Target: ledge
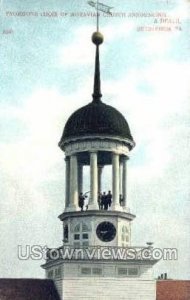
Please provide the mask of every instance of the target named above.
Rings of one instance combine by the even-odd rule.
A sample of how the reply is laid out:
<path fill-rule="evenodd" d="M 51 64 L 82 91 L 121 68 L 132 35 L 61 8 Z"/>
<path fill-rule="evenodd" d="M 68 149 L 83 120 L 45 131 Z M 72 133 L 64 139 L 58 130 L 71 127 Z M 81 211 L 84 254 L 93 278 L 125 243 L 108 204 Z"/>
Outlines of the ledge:
<path fill-rule="evenodd" d="M 84 212 L 79 211 L 69 212 L 65 212 L 58 216 L 58 218 L 62 221 L 63 221 L 69 218 L 82 217 L 96 216 L 111 217 L 118 217 L 132 221 L 136 216 L 130 213 L 118 211 L 113 211 L 95 210 L 89 210 L 87 211 L 82 211 Z"/>
<path fill-rule="evenodd" d="M 76 264 L 76 263 L 80 264 L 85 263 L 90 264 L 97 263 L 101 263 L 105 264 L 112 263 L 115 265 L 119 265 L 123 266 L 126 262 L 127 267 L 129 265 L 138 265 L 136 266 L 144 265 L 148 265 L 152 266 L 159 262 L 159 260 L 153 259 L 146 260 L 140 259 L 132 259 L 134 260 L 128 259 L 114 259 L 110 258 L 112 259 L 91 259 L 93 260 L 85 259 L 65 259 L 49 260 L 47 261 L 43 264 L 40 266 L 44 269 L 46 269 L 52 266 L 58 265 L 62 263 L 67 263 L 71 264 L 72 263 Z"/>
<path fill-rule="evenodd" d="M 128 138 L 121 137 L 121 136 L 105 134 L 95 134 L 91 135 L 77 136 L 66 138 L 65 137 L 64 141 L 60 141 L 59 146 L 62 150 L 64 150 L 65 145 L 69 144 L 73 142 L 76 142 L 84 140 L 94 140 L 98 139 L 100 140 L 115 141 L 119 141 L 131 146 L 131 148 L 134 148 L 135 146 L 135 142 Z"/>

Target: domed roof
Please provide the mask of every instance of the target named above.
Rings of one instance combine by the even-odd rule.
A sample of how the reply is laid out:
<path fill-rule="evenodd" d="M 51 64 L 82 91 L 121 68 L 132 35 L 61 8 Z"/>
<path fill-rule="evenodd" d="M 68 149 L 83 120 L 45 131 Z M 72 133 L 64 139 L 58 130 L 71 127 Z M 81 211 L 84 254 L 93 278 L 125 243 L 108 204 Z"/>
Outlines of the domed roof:
<path fill-rule="evenodd" d="M 94 82 L 93 101 L 87 105 L 79 109 L 72 114 L 68 120 L 65 126 L 59 145 L 63 150 L 64 143 L 71 138 L 81 138 L 86 136 L 90 137 L 97 136 L 120 138 L 124 140 L 128 143 L 129 148 L 132 149 L 135 144 L 132 137 L 127 121 L 121 113 L 111 106 L 104 104 L 101 100 L 102 95 L 101 92 L 100 67 L 99 56 L 99 46 L 103 41 L 103 37 L 98 31 L 93 34 L 92 39 L 93 42 L 96 46 L 95 65 Z"/>
<path fill-rule="evenodd" d="M 66 139 L 74 137 L 80 137 L 88 135 L 92 136 L 93 135 L 113 136 L 128 139 L 133 143 L 133 139 L 127 122 L 123 115 L 113 107 L 105 104 L 100 101 L 95 103 L 94 101 L 79 109 L 72 114 L 66 123 L 61 140 L 59 144 L 61 145 Z"/>

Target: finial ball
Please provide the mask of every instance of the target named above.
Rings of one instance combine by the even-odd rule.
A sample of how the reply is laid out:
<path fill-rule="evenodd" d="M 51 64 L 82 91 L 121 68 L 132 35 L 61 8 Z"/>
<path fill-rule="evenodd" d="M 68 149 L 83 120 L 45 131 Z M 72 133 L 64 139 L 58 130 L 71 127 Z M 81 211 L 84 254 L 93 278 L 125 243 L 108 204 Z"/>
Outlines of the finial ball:
<path fill-rule="evenodd" d="M 92 36 L 92 41 L 95 45 L 99 45 L 103 43 L 104 39 L 103 35 L 99 32 L 94 32 Z"/>

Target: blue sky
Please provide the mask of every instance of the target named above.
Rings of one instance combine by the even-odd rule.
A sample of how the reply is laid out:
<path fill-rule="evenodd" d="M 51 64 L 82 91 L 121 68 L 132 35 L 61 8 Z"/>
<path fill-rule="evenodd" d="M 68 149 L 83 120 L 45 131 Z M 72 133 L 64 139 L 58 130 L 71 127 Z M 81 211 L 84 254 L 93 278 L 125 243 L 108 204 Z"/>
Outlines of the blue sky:
<path fill-rule="evenodd" d="M 0 184 L 1 196 L 0 201 L 1 259 L 0 268 L 2 277 L 43 277 L 44 273 L 39 266 L 41 262 L 28 261 L 22 262 L 17 259 L 17 245 L 36 244 L 52 246 L 60 246 L 62 238 L 62 227 L 57 217 L 64 209 L 64 155 L 57 146 L 66 120 L 73 111 L 91 101 L 94 65 L 94 47 L 91 41 L 91 35 L 95 28 L 95 17 L 64 17 L 50 18 L 39 16 L 44 11 L 68 12 L 95 12 L 85 1 L 47 0 L 26 1 L 18 0 L 1 2 L 0 78 L 1 82 L 0 97 Z M 154 241 L 156 247 L 179 248 L 179 258 L 178 262 L 160 262 L 155 271 L 155 276 L 161 272 L 168 272 L 170 277 L 189 279 L 189 248 L 190 244 L 189 215 L 189 183 L 190 164 L 188 147 L 189 143 L 189 126 L 190 104 L 188 85 L 190 75 L 189 60 L 189 2 L 185 0 L 178 1 L 146 0 L 111 1 L 105 0 L 104 3 L 114 7 L 114 12 L 137 13 L 165 12 L 173 20 L 180 18 L 182 32 L 178 29 L 179 25 L 172 25 L 172 32 L 137 32 L 137 26 L 153 26 L 154 18 L 142 17 L 137 18 L 101 17 L 101 30 L 106 40 L 101 47 L 101 69 L 103 101 L 117 108 L 127 119 L 137 145 L 131 154 L 128 173 L 128 201 L 131 211 L 138 216 L 133 223 L 132 239 L 135 245 L 143 245 L 149 240 Z M 25 11 L 38 12 L 39 17 L 6 17 L 8 11 L 14 12 Z M 3 30 L 11 29 L 13 34 L 3 34 Z"/>

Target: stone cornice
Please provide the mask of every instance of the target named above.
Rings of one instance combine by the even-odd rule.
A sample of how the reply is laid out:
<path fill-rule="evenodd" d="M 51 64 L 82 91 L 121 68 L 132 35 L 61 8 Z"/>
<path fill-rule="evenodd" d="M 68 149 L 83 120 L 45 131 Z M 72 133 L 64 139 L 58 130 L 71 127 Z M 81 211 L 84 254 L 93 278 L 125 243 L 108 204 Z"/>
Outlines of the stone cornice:
<path fill-rule="evenodd" d="M 129 220 L 130 221 L 132 221 L 136 216 L 130 213 L 123 212 L 117 211 L 113 211 L 95 210 L 91 210 L 87 211 L 83 211 L 85 212 L 77 211 L 69 212 L 65 212 L 58 216 L 61 221 L 66 220 L 69 218 L 76 218 L 83 217 L 81 218 L 88 217 L 100 216 L 103 217 L 117 217 Z"/>
<path fill-rule="evenodd" d="M 76 137 L 68 138 L 64 140 L 64 142 L 59 143 L 59 147 L 63 150 L 65 151 L 65 146 L 66 146 L 71 143 L 76 142 L 82 141 L 95 140 L 99 139 L 100 140 L 113 141 L 117 141 L 121 142 L 121 143 L 129 146 L 130 150 L 135 146 L 135 142 L 130 140 L 131 139 L 123 138 L 118 136 L 100 135 L 84 135 L 86 136 Z"/>
<path fill-rule="evenodd" d="M 158 262 L 159 262 L 159 260 L 153 259 L 116 259 L 118 260 L 114 259 L 110 258 L 111 259 L 93 259 L 91 262 L 89 259 L 81 259 L 83 260 L 75 259 L 66 259 L 58 258 L 60 259 L 51 260 L 47 260 L 47 262 L 40 266 L 44 269 L 48 268 L 51 266 L 59 265 L 60 264 L 64 262 L 65 263 L 72 263 L 76 264 L 76 261 L 78 264 L 87 263 L 92 264 L 92 262 L 93 260 L 93 263 L 102 263 L 107 265 L 109 263 L 114 263 L 112 264 L 119 266 L 121 263 L 121 266 L 124 266 L 126 262 L 127 266 L 132 265 L 139 265 L 137 266 L 144 265 L 148 265 L 152 266 Z"/>
<path fill-rule="evenodd" d="M 117 153 L 121 155 L 129 156 L 129 147 L 121 140 L 113 139 L 109 139 L 105 138 L 103 139 L 99 137 L 89 139 L 88 138 L 77 140 L 73 140 L 66 144 L 64 146 L 65 155 L 68 156 L 75 154 L 75 153 L 86 152 L 86 151 L 91 152 L 104 151 L 113 152 Z"/>

